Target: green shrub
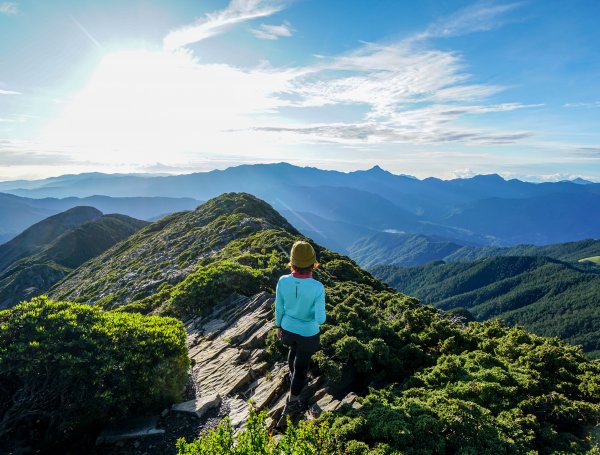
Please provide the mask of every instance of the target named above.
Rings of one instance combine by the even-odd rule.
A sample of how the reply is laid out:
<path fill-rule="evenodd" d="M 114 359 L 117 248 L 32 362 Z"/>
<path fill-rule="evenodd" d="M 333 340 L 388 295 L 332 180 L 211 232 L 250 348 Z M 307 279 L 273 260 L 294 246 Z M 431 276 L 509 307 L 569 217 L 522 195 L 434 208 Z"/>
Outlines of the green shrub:
<path fill-rule="evenodd" d="M 231 261 L 227 260 L 201 267 L 193 273 L 189 275 L 175 287 L 171 294 L 172 312 L 183 317 L 202 314 L 223 299 L 234 293 L 241 293 L 245 295 L 251 295 L 260 291 L 267 283 L 262 271 Z"/>
<path fill-rule="evenodd" d="M 308 422 L 302 421 L 297 428 L 290 424 L 285 433 L 277 442 L 273 437 L 265 422 L 267 416 L 266 412 L 259 413 L 251 407 L 245 429 L 235 436 L 228 417 L 215 429 L 211 430 L 199 439 L 188 443 L 182 438 L 177 441 L 178 455 L 310 455 L 327 455 L 335 452 L 332 439 L 325 423 Z"/>
<path fill-rule="evenodd" d="M 536 336 L 519 327 L 510 328 L 498 321 L 482 323 L 473 323 L 453 337 L 452 343 L 444 344 L 446 351 L 438 354 L 433 365 L 412 373 L 409 379 L 400 384 L 391 384 L 380 390 L 371 390 L 363 400 L 361 409 L 342 409 L 340 413 L 326 417 L 334 438 L 340 441 L 359 441 L 376 448 L 369 452 L 358 442 L 351 448 L 359 453 L 402 453 L 406 454 L 429 453 L 595 453 L 588 431 L 600 422 L 599 362 L 586 361 L 580 347 L 572 346 L 557 339 Z M 359 349 L 356 341 L 347 336 L 343 346 L 353 346 L 350 352 Z M 418 314 L 408 310 L 406 319 L 412 324 L 418 322 Z M 426 330 L 436 327 L 443 332 L 445 327 L 430 324 Z M 420 340 L 436 338 L 419 334 Z"/>
<path fill-rule="evenodd" d="M 105 311 L 97 307 L 66 302 L 52 302 L 43 297 L 17 305 L 12 309 L 0 313 L 0 433 L 0 440 L 23 438 L 41 443 L 58 442 L 67 439 L 75 433 L 129 413 L 155 408 L 180 399 L 187 380 L 188 359 L 183 326 L 179 321 L 169 318 Z"/>

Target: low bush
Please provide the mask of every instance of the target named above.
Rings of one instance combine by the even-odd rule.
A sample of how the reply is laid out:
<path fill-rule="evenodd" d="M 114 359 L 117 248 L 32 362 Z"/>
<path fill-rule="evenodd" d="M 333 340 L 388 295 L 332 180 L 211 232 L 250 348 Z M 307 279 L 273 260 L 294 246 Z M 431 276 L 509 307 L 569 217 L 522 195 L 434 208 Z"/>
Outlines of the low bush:
<path fill-rule="evenodd" d="M 228 417 L 215 429 L 193 442 L 187 442 L 182 438 L 178 440 L 177 445 L 178 455 L 319 455 L 337 453 L 331 436 L 325 423 L 308 422 L 302 421 L 297 428 L 290 424 L 282 438 L 275 440 L 265 422 L 267 416 L 266 412 L 259 413 L 251 407 L 249 416 L 244 430 L 235 435 Z"/>
<path fill-rule="evenodd" d="M 241 293 L 245 295 L 251 295 L 260 291 L 266 285 L 266 280 L 261 270 L 257 270 L 245 265 L 226 260 L 205 266 L 202 266 L 179 283 L 171 294 L 171 309 L 176 315 L 184 317 L 202 314 L 223 299 L 234 293 Z"/>
<path fill-rule="evenodd" d="M 107 311 L 87 305 L 64 302 L 54 302 L 42 297 L 18 305 L 0 314 L 0 441 L 27 441 L 41 444 L 58 443 L 72 437 L 76 432 L 92 428 L 113 418 L 120 418 L 128 413 L 156 408 L 180 399 L 187 380 L 188 359 L 183 326 L 177 319 Z"/>

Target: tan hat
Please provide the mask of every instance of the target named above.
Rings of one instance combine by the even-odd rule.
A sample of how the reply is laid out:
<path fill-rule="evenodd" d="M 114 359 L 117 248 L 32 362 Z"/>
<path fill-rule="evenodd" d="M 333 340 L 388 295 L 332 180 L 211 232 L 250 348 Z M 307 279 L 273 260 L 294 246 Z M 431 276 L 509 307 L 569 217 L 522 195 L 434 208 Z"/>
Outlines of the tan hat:
<path fill-rule="evenodd" d="M 291 253 L 291 257 L 290 261 L 292 265 L 301 268 L 307 268 L 311 266 L 316 263 L 316 254 L 314 249 L 310 243 L 303 241 L 296 241 L 292 247 Z"/>

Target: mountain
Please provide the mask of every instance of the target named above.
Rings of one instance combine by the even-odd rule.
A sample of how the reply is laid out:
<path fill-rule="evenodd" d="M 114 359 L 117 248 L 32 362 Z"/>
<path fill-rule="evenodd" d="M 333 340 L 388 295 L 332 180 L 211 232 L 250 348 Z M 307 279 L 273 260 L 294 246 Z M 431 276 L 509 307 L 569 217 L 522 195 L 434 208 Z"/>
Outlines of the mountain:
<path fill-rule="evenodd" d="M 342 221 L 336 221 L 327 219 L 310 212 L 303 212 L 284 210 L 278 210 L 284 217 L 303 234 L 311 238 L 331 250 L 343 253 L 347 253 L 347 245 L 351 245 L 355 239 L 370 235 L 377 231 L 355 224 Z"/>
<path fill-rule="evenodd" d="M 395 264 L 407 266 L 418 265 L 444 258 L 461 249 L 464 246 L 442 237 L 436 237 L 417 234 L 408 234 L 388 232 L 380 232 L 361 238 L 348 248 L 348 254 L 363 267 L 371 267 L 378 264 Z M 477 250 L 477 246 L 472 248 Z"/>
<path fill-rule="evenodd" d="M 520 324 L 535 333 L 546 336 L 556 336 L 575 344 L 581 344 L 591 357 L 600 357 L 600 351 L 600 270 L 593 268 L 580 268 L 575 265 L 546 257 L 518 256 L 491 257 L 468 262 L 447 263 L 435 262 L 418 267 L 376 266 L 371 270 L 375 275 L 400 291 L 418 297 L 423 302 L 444 310 L 466 308 L 480 321 L 499 317 L 511 325 Z"/>
<path fill-rule="evenodd" d="M 76 207 L 42 221 L 33 226 L 11 241 L 1 246 L 2 270 L 0 270 L 0 308 L 10 307 L 21 301 L 40 295 L 83 263 L 101 253 L 110 247 L 126 238 L 148 223 L 119 214 L 105 215 L 92 207 Z"/>
<path fill-rule="evenodd" d="M 577 262 L 587 257 L 600 255 L 600 240 L 587 239 L 582 241 L 553 244 L 540 246 L 528 244 L 517 245 L 510 247 L 489 247 L 465 246 L 451 254 L 443 258 L 437 258 L 449 262 L 470 261 L 481 258 L 493 256 L 545 256 L 567 262 Z"/>
<path fill-rule="evenodd" d="M 161 217 L 174 212 L 193 209 L 199 205 L 200 201 L 190 198 L 142 197 L 127 197 L 115 198 L 103 196 L 92 196 L 84 198 L 71 197 L 60 199 L 53 198 L 33 199 L 0 193 L 0 218 L 3 222 L 0 226 L 0 245 L 11 239 L 34 224 L 50 216 L 78 206 L 88 206 L 93 207 L 104 213 L 119 213 L 139 219 L 149 220 L 155 217 Z"/>
<path fill-rule="evenodd" d="M 0 245 L 11 239 L 25 229 L 47 217 L 57 213 L 58 211 L 48 208 L 31 206 L 23 202 L 23 198 L 12 195 L 0 193 L 0 220 L 3 220 L 0 224 Z"/>
<path fill-rule="evenodd" d="M 597 364 L 585 360 L 579 349 L 555 339 L 544 338 L 494 322 L 464 326 L 449 316 L 387 287 L 347 258 L 315 244 L 321 266 L 314 274 L 327 288 L 327 322 L 322 328 L 321 349 L 315 356 L 305 396 L 317 411 L 330 410 L 318 424 L 325 425 L 318 438 L 308 426 L 294 437 L 334 444 L 322 453 L 366 453 L 378 449 L 410 453 L 417 440 L 422 451 L 453 454 L 465 449 L 477 453 L 497 453 L 568 450 L 583 452 L 589 448 L 584 426 L 597 424 Z M 199 395 L 175 407 L 196 414 L 213 405 L 218 418 L 230 416 L 232 428 L 242 432 L 246 421 L 254 417 L 245 399 L 251 397 L 259 411 L 268 412 L 267 424 L 251 427 L 266 434 L 253 441 L 269 441 L 268 425 L 278 418 L 285 400 L 285 388 L 280 386 L 285 369 L 284 352 L 273 332 L 272 295 L 279 276 L 286 273 L 289 247 L 302 235 L 268 204 L 250 195 L 227 193 L 205 203 L 193 211 L 174 214 L 146 227 L 80 267 L 49 291 L 52 298 L 82 301 L 116 312 L 171 315 L 183 319 L 188 335 L 189 356 L 193 359 L 192 379 Z M 215 417 L 202 417 L 196 427 Z"/>
<path fill-rule="evenodd" d="M 4 271 L 8 266 L 17 260 L 35 253 L 42 249 L 59 236 L 68 231 L 86 222 L 100 218 L 103 213 L 92 207 L 76 207 L 61 213 L 47 218 L 30 227 L 12 240 L 0 246 L 0 272 Z"/>
<path fill-rule="evenodd" d="M 592 183 L 584 185 L 572 182 L 536 183 L 508 180 L 494 174 L 463 179 L 443 180 L 432 178 L 421 180 L 388 172 L 377 166 L 364 171 L 341 172 L 277 163 L 275 164 L 243 165 L 221 170 L 173 176 L 86 174 L 59 177 L 38 182 L 2 182 L 0 187 L 3 191 L 26 197 L 86 197 L 99 194 L 107 196 L 184 197 L 206 200 L 225 192 L 247 192 L 263 199 L 280 211 L 309 213 L 326 220 L 373 230 L 392 229 L 409 233 L 446 237 L 468 244 L 508 246 L 518 243 L 544 244 L 600 237 L 600 223 L 596 214 L 600 205 L 600 184 Z M 336 240 L 338 251 L 344 251 L 362 236 L 344 236 L 344 241 Z M 320 229 L 327 238 L 336 238 L 333 226 L 329 225 L 332 229 Z M 127 213 L 144 219 L 153 218 Z"/>
<path fill-rule="evenodd" d="M 600 196 L 594 193 L 578 194 L 557 193 L 543 196 L 520 199 L 504 199 L 496 198 L 480 200 L 464 207 L 456 209 L 455 213 L 446 220 L 448 224 L 498 238 L 509 244 L 524 243 L 542 244 L 568 242 L 573 240 L 599 237 L 598 228 L 600 224 Z"/>
<path fill-rule="evenodd" d="M 419 234 L 411 234 L 391 232 L 370 232 L 347 248 L 348 254 L 363 267 L 372 267 L 379 264 L 408 266 L 423 265 L 432 261 L 456 262 L 469 261 L 492 256 L 544 256 L 568 262 L 577 262 L 585 258 L 600 255 L 600 240 L 587 239 L 575 242 L 560 243 L 541 246 L 529 244 L 524 244 L 507 247 L 501 247 L 474 245 L 465 245 L 463 241 L 444 237 Z"/>
<path fill-rule="evenodd" d="M 168 315 L 180 318 L 187 333 L 188 355 L 192 360 L 188 401 L 160 407 L 159 425 L 170 434 L 155 432 L 151 444 L 141 446 L 150 454 L 172 453 L 176 439 L 201 434 L 202 442 L 178 442 L 179 453 L 232 453 L 222 446 L 235 429 L 250 453 L 267 453 L 264 444 L 279 445 L 277 452 L 366 453 L 415 453 L 415 446 L 424 453 L 473 453 L 584 452 L 592 449 L 588 429 L 598 424 L 598 381 L 600 365 L 585 359 L 580 349 L 554 338 L 545 338 L 496 322 L 461 324 L 456 318 L 397 292 L 357 266 L 351 259 L 314 244 L 320 265 L 314 276 L 326 286 L 327 322 L 321 328 L 321 348 L 314 356 L 304 397 L 322 417 L 276 440 L 273 426 L 285 404 L 285 350 L 278 341 L 273 326 L 273 293 L 279 277 L 288 272 L 288 250 L 301 234 L 270 205 L 248 194 L 227 193 L 210 200 L 192 211 L 173 214 L 147 226 L 79 267 L 50 290 L 51 298 L 83 302 L 87 304 L 37 302 L 0 313 L 0 347 L 15 355 L 11 371 L 27 371 L 29 352 L 41 356 L 39 333 L 47 344 L 60 337 L 38 330 L 33 310 L 40 311 L 45 331 L 67 332 L 65 346 L 72 346 L 71 330 L 80 329 L 78 340 L 98 339 L 87 349 L 71 349 L 68 355 L 51 357 L 65 372 L 60 375 L 91 386 L 100 402 L 112 404 L 124 389 L 129 404 L 138 382 L 144 380 L 144 392 L 159 396 L 180 383 L 178 372 L 188 367 L 179 358 L 176 340 L 182 340 L 173 322 L 153 315 Z M 38 429 L 49 419 L 43 411 L 51 409 L 51 423 L 73 408 L 73 395 L 58 393 L 55 403 L 40 402 L 25 419 Z M 98 446 L 93 453 L 137 453 L 139 440 L 116 447 Z M 0 389 L 0 413 L 13 408 L 11 398 Z M 214 434 L 203 431 L 225 416 L 232 419 Z M 120 353 L 113 348 L 123 339 L 128 347 Z M 157 359 L 150 365 L 141 352 L 148 345 L 148 358 Z M 38 369 L 43 376 L 49 365 L 40 361 Z M 16 330 L 25 318 L 28 331 Z M 130 422 L 122 422 L 116 430 L 128 428 Z M 251 399 L 258 410 L 254 412 L 246 400 Z M 190 432 L 181 424 L 190 418 Z M 14 440 L 0 437 L 0 445 Z M 120 367 L 125 357 L 130 368 Z M 72 425 L 82 425 L 70 416 Z"/>

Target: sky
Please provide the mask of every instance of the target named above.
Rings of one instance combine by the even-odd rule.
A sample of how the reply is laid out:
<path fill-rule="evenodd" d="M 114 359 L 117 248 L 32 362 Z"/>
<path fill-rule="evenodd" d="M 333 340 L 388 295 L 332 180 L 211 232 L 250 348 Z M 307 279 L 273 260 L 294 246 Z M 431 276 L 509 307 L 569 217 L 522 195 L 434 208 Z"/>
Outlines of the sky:
<path fill-rule="evenodd" d="M 90 171 L 109 172 L 181 173 L 221 169 L 238 164 L 280 162 L 346 171 L 379 166 L 394 173 L 424 177 L 456 178 L 488 173 L 534 181 L 552 181 L 579 177 L 600 182 L 600 9 L 598 0 L 453 1 L 410 0 L 101 0 L 0 0 L 0 180 L 29 179 Z"/>

